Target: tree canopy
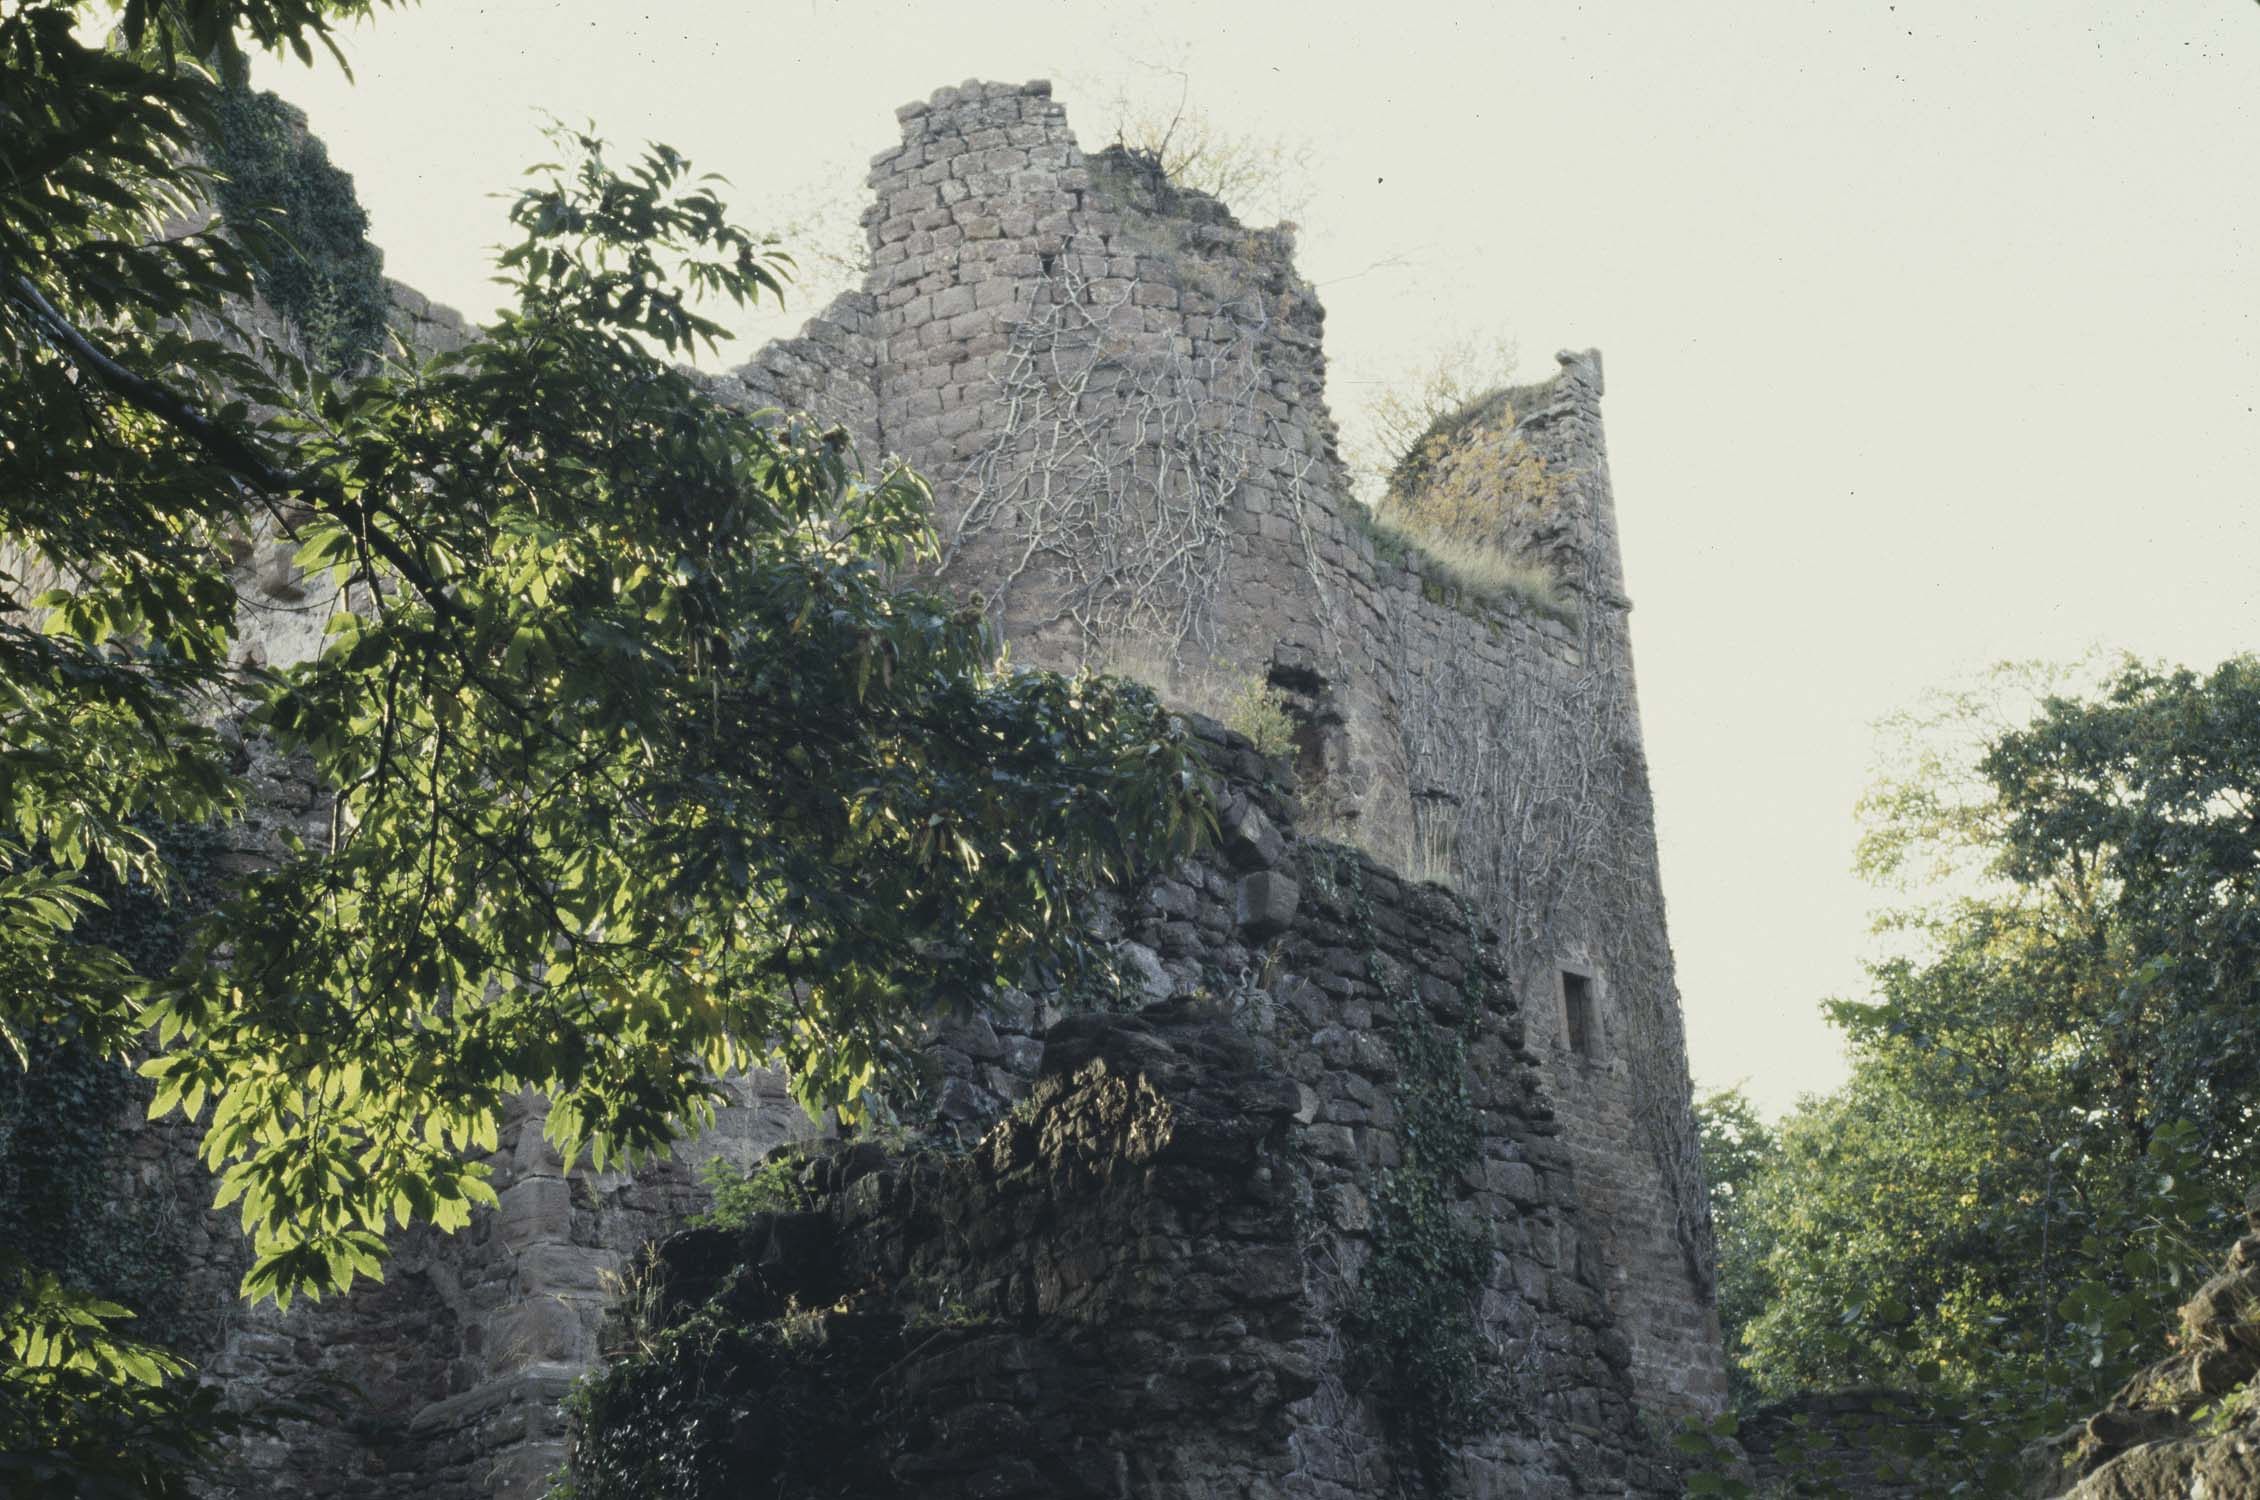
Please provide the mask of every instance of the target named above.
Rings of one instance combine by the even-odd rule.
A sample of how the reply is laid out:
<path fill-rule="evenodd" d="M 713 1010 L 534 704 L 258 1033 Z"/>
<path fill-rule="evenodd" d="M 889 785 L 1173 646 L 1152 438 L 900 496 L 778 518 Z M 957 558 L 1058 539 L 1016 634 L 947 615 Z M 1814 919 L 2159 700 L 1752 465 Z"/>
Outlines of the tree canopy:
<path fill-rule="evenodd" d="M 553 1140 L 602 1164 L 641 1159 L 707 1114 L 715 1071 L 777 1059 L 806 1101 L 855 1107 L 888 1045 L 919 1017 L 1079 960 L 1079 897 L 1095 882 L 1186 849 L 1206 831 L 1206 793 L 1183 729 L 1136 685 L 1007 670 L 981 617 L 910 581 L 932 549 L 924 484 L 893 462 L 866 478 L 844 433 L 809 420 L 726 410 L 669 360 L 721 336 L 699 303 L 776 295 L 781 260 L 666 146 L 617 161 L 593 135 L 568 134 L 511 211 L 510 307 L 459 351 L 355 364 L 363 331 L 326 312 L 292 341 L 241 316 L 257 290 L 307 283 L 313 210 L 262 200 L 255 174 L 222 175 L 245 49 L 308 55 L 369 4 L 290 0 L 28 0 L 0 18 L 0 873 L 0 1042 L 23 1064 L 59 1035 L 104 1057 L 141 1056 L 160 1110 L 185 1110 L 257 1251 L 244 1291 L 285 1301 L 380 1271 L 388 1227 L 467 1220 L 506 1097 L 541 1090 Z M 110 1461 L 124 1489 L 161 1487 L 171 1452 L 131 1436 L 166 1413 L 136 1399 L 182 1367 L 116 1334 L 119 1309 L 16 1255 L 0 1268 L 0 1451 L 48 1453 L 21 1474 L 60 1487 Z M 234 816 L 248 793 L 217 726 L 232 717 L 317 778 L 320 815 L 196 914 L 167 962 L 124 954 L 94 924 L 107 892 L 180 893 L 158 835 Z M 235 553 L 283 540 L 328 626 L 315 659 L 269 669 L 239 651 Z M 83 24 L 113 10 L 118 44 L 89 41 Z M 374 273 L 350 254 L 321 271 L 333 282 Z"/>
<path fill-rule="evenodd" d="M 2260 1166 L 2260 1123 L 2250 1109 L 2260 1058 L 2254 979 L 2260 956 L 2254 885 L 2260 866 L 2260 661 L 2239 656 L 2206 675 L 2122 661 L 2088 692 L 2043 691 L 2027 715 L 2002 714 L 2019 673 L 1907 723 L 1910 751 L 1867 799 L 1866 869 L 1915 898 L 1882 921 L 1897 951 L 1871 967 L 1872 995 L 1829 1007 L 1853 1046 L 1853 1079 L 1829 1098 L 1808 1100 L 1751 1154 L 1713 1151 L 1713 1172 L 1731 1191 L 1722 1211 L 1730 1353 L 1747 1388 L 1764 1395 L 1868 1385 L 1912 1391 L 1958 1416 L 1958 1480 L 1983 1494 L 2016 1443 L 2093 1406 L 2165 1340 L 2176 1308 L 2230 1235 L 2226 1216 Z M 1731 1135 L 1733 1099 L 1707 1105 L 1713 1137 Z"/>

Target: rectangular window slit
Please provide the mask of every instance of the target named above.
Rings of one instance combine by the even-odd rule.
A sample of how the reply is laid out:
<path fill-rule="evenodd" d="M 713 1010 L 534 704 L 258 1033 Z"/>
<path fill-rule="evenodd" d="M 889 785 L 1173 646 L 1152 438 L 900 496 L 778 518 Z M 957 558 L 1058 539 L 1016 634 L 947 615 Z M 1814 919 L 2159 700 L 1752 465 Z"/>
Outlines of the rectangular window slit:
<path fill-rule="evenodd" d="M 1580 1055 L 1589 1057 L 1595 1055 L 1596 1027 L 1592 976 L 1564 969 L 1561 974 L 1566 1037 L 1571 1050 Z"/>

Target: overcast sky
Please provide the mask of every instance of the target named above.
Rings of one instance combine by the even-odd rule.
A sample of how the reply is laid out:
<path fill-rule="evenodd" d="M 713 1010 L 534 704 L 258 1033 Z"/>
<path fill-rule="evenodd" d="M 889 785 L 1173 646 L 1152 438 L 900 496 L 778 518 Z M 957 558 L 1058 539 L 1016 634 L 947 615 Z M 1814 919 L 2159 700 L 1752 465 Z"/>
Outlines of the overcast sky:
<path fill-rule="evenodd" d="M 1550 373 L 1555 348 L 1599 345 L 1607 356 L 1607 416 L 1672 927 L 1698 1083 L 1743 1081 L 1771 1109 L 1843 1073 L 1817 1001 L 1859 990 L 1872 896 L 1848 869 L 1877 718 L 2000 657 L 2070 657 L 2095 644 L 2204 665 L 2260 643 L 2260 7 L 2251 0 L 1749 0 L 1698 7 L 1681 0 L 1488 0 L 1488 4 L 1028 3 L 718 5 L 690 0 L 430 0 L 349 37 L 356 78 L 269 64 L 259 80 L 298 102 L 359 186 L 392 274 L 476 316 L 492 308 L 486 253 L 503 238 L 502 207 L 552 115 L 631 144 L 661 138 L 730 178 L 742 220 L 781 225 L 858 210 L 865 161 L 898 140 L 892 109 L 949 82 L 1049 77 L 1087 146 L 1111 140 L 1121 100 L 1174 101 L 1180 85 L 1224 131 L 1309 145 L 1300 263 L 1326 301 L 1333 410 L 1351 419 L 1375 387 L 1474 329 L 1513 333 L 1530 377 Z"/>

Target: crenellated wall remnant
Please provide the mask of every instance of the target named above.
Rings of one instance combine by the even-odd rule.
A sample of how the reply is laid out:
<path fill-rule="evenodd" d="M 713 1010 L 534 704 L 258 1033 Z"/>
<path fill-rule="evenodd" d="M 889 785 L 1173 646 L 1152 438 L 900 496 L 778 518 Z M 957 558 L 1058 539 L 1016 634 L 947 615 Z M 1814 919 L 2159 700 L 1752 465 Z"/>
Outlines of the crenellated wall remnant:
<path fill-rule="evenodd" d="M 1117 1493 L 1380 1496 L 1407 1482 L 1409 1457 L 1390 1431 L 1388 1368 L 1352 1348 L 1384 1300 L 1389 1224 L 1419 1219 L 1469 1277 L 1448 1327 L 1480 1375 L 1479 1420 L 1447 1446 L 1440 1482 L 1466 1494 L 1668 1494 L 1639 1418 L 1714 1411 L 1724 1399 L 1709 1240 L 1630 655 L 1596 351 L 1564 353 L 1554 379 L 1514 392 L 1515 429 L 1560 484 L 1517 548 L 1552 572 L 1555 604 L 1478 596 L 1420 553 L 1377 535 L 1350 493 L 1324 400 L 1323 309 L 1293 267 L 1291 231 L 1252 228 L 1119 149 L 1086 156 L 1047 86 L 972 83 L 901 110 L 902 143 L 873 160 L 869 283 L 710 388 L 721 401 L 806 410 L 849 431 L 867 463 L 899 452 L 935 486 L 943 583 L 984 601 L 1019 662 L 1269 684 L 1294 720 L 1292 764 L 1264 765 L 1222 731 L 1208 730 L 1232 787 L 1222 851 L 1141 891 L 1116 893 L 1109 922 L 1125 986 L 1102 1023 L 1038 993 L 942 1029 L 935 1046 L 938 1139 L 979 1142 L 961 1162 L 834 1170 L 824 1211 L 841 1273 L 982 1285 L 983 1359 L 1059 1410 L 1064 1448 L 1116 1462 Z M 679 1229 L 704 1199 L 691 1167 L 713 1154 L 743 1165 L 815 1131 L 770 1078 L 748 1078 L 712 1136 L 641 1176 L 558 1172 L 529 1099 L 497 1155 L 501 1212 L 403 1246 L 386 1286 L 281 1315 L 232 1307 L 236 1247 L 176 1133 L 146 1132 L 136 1171 L 196 1225 L 192 1279 L 213 1307 L 206 1366 L 247 1391 L 302 1396 L 331 1382 L 342 1405 L 244 1448 L 233 1493 L 459 1497 L 539 1495 L 563 1451 L 558 1396 L 599 1361 L 599 1326 L 639 1245 Z M 1137 1152 L 1138 1114 L 1100 1110 L 1091 1065 L 1127 1086 L 1146 1065 L 1157 1110 L 1214 1124 L 1240 1153 L 1181 1180 Z M 254 546 L 242 563 L 251 646 L 281 662 L 318 637 L 324 602 Z M 1410 1173 L 1401 1135 L 1409 1071 L 1469 1123 L 1467 1159 Z M 1214 1307 L 1194 1295 L 1235 1236 L 1282 1259 L 1280 1295 Z M 911 1389 L 933 1432 L 987 1419 L 944 1382 Z M 934 1447 L 925 1494 L 965 1493 L 982 1455 Z M 304 815 L 315 792 L 278 765 L 263 822 Z M 1082 1459 L 1002 1493 L 1069 1493 L 1100 1475 Z M 402 318 L 429 339 L 460 337 L 446 314 L 397 289 Z M 1066 1168 L 1067 1132 L 1088 1127 L 1120 1172 Z M 1127 1398 L 1129 1370 L 1183 1396 L 1165 1411 Z M 1049 1300 L 1031 1290 L 1072 1263 L 1090 1295 Z M 1183 1366 L 1271 1369 L 1260 1392 Z M 882 1344 L 916 1309 L 872 1303 Z M 968 1228 L 992 1210 L 1026 1229 L 1001 1238 Z M 1135 1353 L 1123 1371 L 1093 1366 L 1094 1348 Z"/>

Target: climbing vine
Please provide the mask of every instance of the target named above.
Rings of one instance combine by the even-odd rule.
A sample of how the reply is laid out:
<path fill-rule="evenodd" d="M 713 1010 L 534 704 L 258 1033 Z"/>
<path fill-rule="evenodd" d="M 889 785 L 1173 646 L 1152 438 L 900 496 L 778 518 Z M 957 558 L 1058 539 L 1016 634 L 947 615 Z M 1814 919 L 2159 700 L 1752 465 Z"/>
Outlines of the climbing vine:
<path fill-rule="evenodd" d="M 1260 297 L 1232 304 L 1211 321 L 1217 335 L 1209 352 L 1185 355 L 1141 332 L 1140 279 L 1103 283 L 1065 269 L 1038 283 L 1028 315 L 1014 327 L 999 382 L 997 435 L 971 462 L 958 491 L 967 498 L 949 529 L 944 572 L 967 545 L 987 537 L 1001 561 L 997 576 L 984 581 L 989 608 L 999 616 L 1034 571 L 1046 594 L 1035 630 L 1070 621 L 1087 644 L 1144 638 L 1168 654 L 1214 655 L 1214 605 L 1228 563 L 1234 501 L 1254 462 L 1253 409 L 1261 378 L 1253 347 L 1264 323 Z"/>
<path fill-rule="evenodd" d="M 1454 1029 L 1438 1025 L 1427 1005 L 1379 950 L 1371 907 L 1356 861 L 1344 861 L 1338 884 L 1363 942 L 1367 973 L 1393 1021 L 1389 1035 L 1399 1068 L 1395 1094 L 1399 1160 L 1374 1174 L 1369 1189 L 1371 1246 L 1348 1322 L 1355 1372 L 1371 1394 L 1391 1445 L 1432 1490 L 1440 1484 L 1452 1445 L 1482 1430 L 1490 1401 L 1479 1359 L 1478 1309 L 1490 1260 L 1486 1244 L 1456 1211 L 1462 1178 L 1481 1164 L 1481 1126 L 1468 1086 L 1468 1049 L 1489 999 L 1482 948 L 1472 925 L 1461 1021 Z"/>
<path fill-rule="evenodd" d="M 1284 421 L 1272 363 L 1308 291 L 1293 277 L 1283 233 L 1243 228 L 1215 199 L 1172 183 L 1151 158 L 1115 147 L 1089 158 L 1091 228 L 1103 230 L 1105 257 L 1081 253 L 1096 236 L 1078 233 L 1072 252 L 1046 256 L 1007 329 L 982 416 L 988 440 L 943 490 L 957 502 L 946 524 L 942 569 L 967 577 L 1017 639 L 1038 639 L 1064 625 L 1085 659 L 1107 666 L 1119 651 L 1174 669 L 1220 659 L 1220 599 L 1252 517 L 1284 506 L 1321 595 L 1328 593 L 1301 491 L 1322 458 L 1322 443 Z"/>
<path fill-rule="evenodd" d="M 220 92 L 219 208 L 228 224 L 263 248 L 256 279 L 260 294 L 300 332 L 313 363 L 332 371 L 348 371 L 376 351 L 384 335 L 389 306 L 380 250 L 367 239 L 368 220 L 349 175 L 331 163 L 323 144 L 306 130 L 302 116 L 277 96 L 236 83 Z"/>
<path fill-rule="evenodd" d="M 1711 1233 L 1662 913 L 1620 585 L 1611 565 L 1615 549 L 1594 535 L 1606 458 L 1571 434 L 1554 440 L 1553 467 L 1565 487 L 1559 508 L 1585 530 L 1558 558 L 1587 607 L 1568 625 L 1489 660 L 1427 648 L 1408 619 L 1386 620 L 1399 636 L 1389 652 L 1400 752 L 1413 793 L 1406 867 L 1440 872 L 1459 889 L 1477 893 L 1511 952 L 1548 957 L 1588 953 L 1608 963 L 1612 991 L 1625 1000 L 1611 1012 L 1612 1055 L 1625 1069 L 1620 1094 L 1666 1186 L 1676 1240 L 1692 1282 L 1708 1292 L 1712 1265 Z"/>
<path fill-rule="evenodd" d="M 1401 803 L 1344 779 L 1304 787 L 1314 825 L 1332 822 L 1416 877 L 1439 876 L 1476 899 L 1517 960 L 1591 956 L 1610 972 L 1611 1065 L 1593 1109 L 1625 1109 L 1660 1178 L 1690 1282 L 1708 1291 L 1711 1238 L 1661 908 L 1621 593 L 1606 525 L 1606 454 L 1564 385 L 1498 391 L 1463 406 L 1418 445 L 1395 487 L 1445 495 L 1444 529 L 1490 546 L 1503 525 L 1535 580 L 1480 589 L 1427 558 L 1421 572 L 1457 610 L 1439 643 L 1434 611 L 1365 610 L 1335 550 L 1351 537 L 1330 499 L 1332 454 L 1292 419 L 1278 346 L 1304 335 L 1289 313 L 1290 273 L 1249 248 L 1247 233 L 1135 155 L 1099 153 L 1078 231 L 1022 292 L 981 418 L 990 438 L 957 479 L 945 565 L 979 588 L 1018 641 L 1068 636 L 1103 663 L 1109 646 L 1133 636 L 1164 664 L 1215 659 L 1235 627 L 1233 557 L 1255 537 L 1300 560 L 1310 584 L 1314 690 L 1286 705 L 1321 741 L 1348 708 L 1321 700 L 1321 689 L 1373 697 L 1400 738 L 1397 756 L 1358 754 L 1411 794 Z M 1387 1185 L 1378 1207 L 1406 1224 L 1434 1214 L 1407 1183 Z M 1470 600 L 1520 597 L 1511 611 Z"/>

